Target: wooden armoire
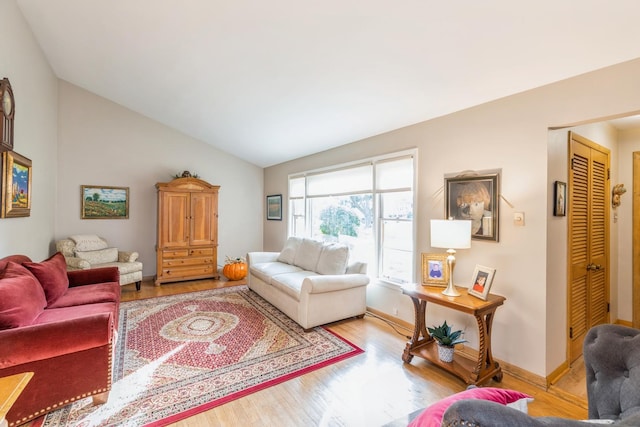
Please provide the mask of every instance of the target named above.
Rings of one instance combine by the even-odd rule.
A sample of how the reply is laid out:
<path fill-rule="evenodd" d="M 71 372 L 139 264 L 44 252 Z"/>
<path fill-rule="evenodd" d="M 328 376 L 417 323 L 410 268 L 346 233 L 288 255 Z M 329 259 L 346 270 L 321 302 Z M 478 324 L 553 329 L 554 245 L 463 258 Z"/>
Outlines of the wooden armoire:
<path fill-rule="evenodd" d="M 178 178 L 166 183 L 157 183 L 158 196 L 157 241 L 157 272 L 155 282 L 156 286 L 166 282 L 170 282 L 219 277 L 217 266 L 218 226 L 218 194 L 219 188 L 195 177 Z"/>

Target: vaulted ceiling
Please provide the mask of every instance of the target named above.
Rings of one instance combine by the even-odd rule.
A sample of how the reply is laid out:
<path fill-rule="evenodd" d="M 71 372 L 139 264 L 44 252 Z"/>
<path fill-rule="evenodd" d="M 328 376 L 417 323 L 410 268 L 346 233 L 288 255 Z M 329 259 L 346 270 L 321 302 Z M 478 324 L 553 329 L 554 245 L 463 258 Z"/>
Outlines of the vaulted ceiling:
<path fill-rule="evenodd" d="M 640 57 L 640 3 L 636 0 L 540 0 L 525 2 L 509 0 L 462 1 L 404 0 L 254 0 L 16 0 L 56 76 L 257 165 L 265 167 L 372 136 L 600 68 Z"/>

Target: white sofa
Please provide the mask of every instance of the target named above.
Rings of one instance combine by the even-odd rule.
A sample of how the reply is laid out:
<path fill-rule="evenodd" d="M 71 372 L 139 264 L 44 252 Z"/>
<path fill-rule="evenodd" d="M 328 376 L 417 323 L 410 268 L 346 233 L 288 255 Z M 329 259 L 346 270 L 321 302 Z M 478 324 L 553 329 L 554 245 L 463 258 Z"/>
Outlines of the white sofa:
<path fill-rule="evenodd" d="M 292 237 L 287 240 L 283 252 L 252 252 L 247 255 L 249 269 L 248 286 L 300 325 L 306 330 L 321 325 L 352 317 L 363 317 L 366 310 L 366 287 L 369 281 L 366 271 L 366 264 L 361 262 L 349 263 L 349 251 L 346 245 L 331 243 L 323 243 L 315 240 Z"/>

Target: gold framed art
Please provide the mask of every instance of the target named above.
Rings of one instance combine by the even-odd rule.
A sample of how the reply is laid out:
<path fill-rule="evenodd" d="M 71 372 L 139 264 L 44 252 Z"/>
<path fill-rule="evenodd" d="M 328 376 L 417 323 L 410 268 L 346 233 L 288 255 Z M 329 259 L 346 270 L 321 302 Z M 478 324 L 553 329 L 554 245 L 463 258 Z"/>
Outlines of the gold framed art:
<path fill-rule="evenodd" d="M 129 219 L 129 187 L 118 187 L 87 185 L 81 185 L 81 219 Z"/>
<path fill-rule="evenodd" d="M 422 284 L 424 285 L 439 286 L 446 287 L 449 279 L 449 272 L 447 266 L 447 254 L 438 254 L 422 253 Z"/>
<path fill-rule="evenodd" d="M 3 218 L 18 217 L 30 217 L 32 186 L 32 160 L 12 151 L 6 151 L 2 153 L 2 174 L 0 178 L 2 182 L 2 197 L 0 209 L 0 216 Z"/>

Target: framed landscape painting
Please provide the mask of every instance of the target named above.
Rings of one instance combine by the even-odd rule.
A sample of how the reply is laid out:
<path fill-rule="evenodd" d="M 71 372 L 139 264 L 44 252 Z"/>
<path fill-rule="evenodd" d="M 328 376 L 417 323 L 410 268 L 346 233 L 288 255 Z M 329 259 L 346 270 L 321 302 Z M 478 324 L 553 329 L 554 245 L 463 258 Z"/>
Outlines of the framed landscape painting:
<path fill-rule="evenodd" d="M 2 196 L 0 216 L 4 218 L 17 217 L 30 217 L 32 186 L 32 164 L 31 160 L 19 154 L 12 151 L 7 151 L 2 153 L 2 175 L 0 179 L 2 183 Z"/>
<path fill-rule="evenodd" d="M 117 187 L 86 185 L 81 185 L 81 219 L 129 219 L 129 187 Z"/>

